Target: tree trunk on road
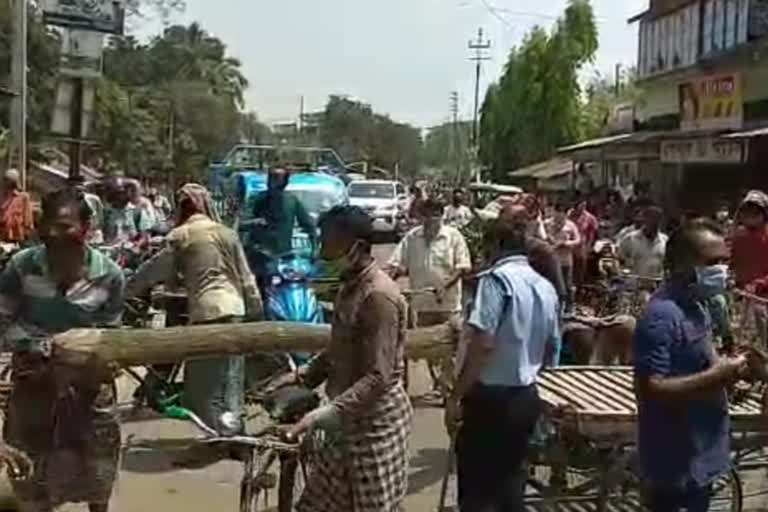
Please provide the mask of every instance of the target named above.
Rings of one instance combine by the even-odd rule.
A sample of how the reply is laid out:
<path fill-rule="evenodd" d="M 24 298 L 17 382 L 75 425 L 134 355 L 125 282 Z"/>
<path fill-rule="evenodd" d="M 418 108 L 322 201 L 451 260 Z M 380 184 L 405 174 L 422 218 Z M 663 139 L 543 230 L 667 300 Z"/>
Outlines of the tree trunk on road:
<path fill-rule="evenodd" d="M 96 368 L 112 364 L 121 367 L 139 366 L 172 362 L 188 359 L 228 354 L 263 352 L 317 352 L 325 348 L 330 340 L 330 326 L 281 322 L 259 322 L 255 323 L 187 326 L 161 329 L 75 329 L 56 336 L 54 354 L 57 362 L 67 366 L 88 366 Z M 446 324 L 433 327 L 415 329 L 408 332 L 405 352 L 411 359 L 439 358 L 452 354 L 456 332 L 454 328 Z"/>

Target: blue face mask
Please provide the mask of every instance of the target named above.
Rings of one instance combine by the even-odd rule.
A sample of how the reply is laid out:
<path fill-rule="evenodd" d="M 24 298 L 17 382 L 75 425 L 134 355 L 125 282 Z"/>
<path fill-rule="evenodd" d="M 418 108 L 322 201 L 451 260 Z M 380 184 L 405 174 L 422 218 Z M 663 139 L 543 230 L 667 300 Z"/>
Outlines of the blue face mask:
<path fill-rule="evenodd" d="M 709 298 L 719 294 L 723 293 L 727 290 L 728 274 L 728 266 L 723 264 L 700 266 L 695 268 L 696 278 L 695 288 L 697 295 L 703 298 Z"/>

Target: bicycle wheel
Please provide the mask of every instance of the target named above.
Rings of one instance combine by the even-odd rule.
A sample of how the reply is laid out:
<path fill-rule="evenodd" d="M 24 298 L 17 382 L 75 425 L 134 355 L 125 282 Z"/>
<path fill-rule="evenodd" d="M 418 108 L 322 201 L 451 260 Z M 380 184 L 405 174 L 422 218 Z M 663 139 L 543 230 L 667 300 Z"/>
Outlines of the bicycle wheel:
<path fill-rule="evenodd" d="M 743 508 L 743 488 L 740 476 L 735 469 L 729 472 L 718 479 L 713 483 L 712 493 L 712 497 L 709 509 L 711 511 L 724 512 L 742 512 Z"/>
<path fill-rule="evenodd" d="M 305 473 L 303 465 L 296 454 L 283 454 L 280 458 L 280 475 L 278 487 L 278 512 L 293 512 L 295 506 L 302 494 L 306 483 L 305 478 Z"/>

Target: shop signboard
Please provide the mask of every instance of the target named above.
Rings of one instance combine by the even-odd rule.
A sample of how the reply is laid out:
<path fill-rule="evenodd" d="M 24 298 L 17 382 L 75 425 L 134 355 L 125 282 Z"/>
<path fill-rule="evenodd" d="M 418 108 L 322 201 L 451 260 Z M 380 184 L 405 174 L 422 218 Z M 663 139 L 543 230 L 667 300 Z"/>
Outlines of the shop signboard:
<path fill-rule="evenodd" d="M 698 138 L 694 139 L 661 141 L 660 158 L 663 163 L 676 163 L 680 164 L 695 163 L 739 164 L 745 162 L 745 147 L 741 140 L 728 140 L 716 138 Z"/>
<path fill-rule="evenodd" d="M 59 70 L 62 75 L 78 78 L 99 78 L 102 73 L 103 41 L 103 34 L 98 32 L 79 30 L 63 30 L 62 35 L 62 50 L 60 56 L 60 66 Z"/>
<path fill-rule="evenodd" d="M 731 73 L 694 79 L 679 85 L 678 92 L 680 119 L 681 131 L 742 129 L 743 121 L 743 110 L 742 79 L 740 73 Z"/>
<path fill-rule="evenodd" d="M 59 26 L 122 35 L 124 28 L 124 9 L 122 1 L 110 0 L 42 0 L 42 6 L 44 23 Z"/>

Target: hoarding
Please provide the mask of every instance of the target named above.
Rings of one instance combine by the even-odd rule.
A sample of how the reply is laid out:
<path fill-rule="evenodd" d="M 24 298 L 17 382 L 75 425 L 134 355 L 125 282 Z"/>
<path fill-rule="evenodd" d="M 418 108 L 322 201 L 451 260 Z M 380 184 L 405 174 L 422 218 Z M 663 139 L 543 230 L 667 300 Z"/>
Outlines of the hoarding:
<path fill-rule="evenodd" d="M 742 80 L 740 74 L 734 73 L 699 78 L 680 84 L 678 90 L 680 121 L 680 128 L 684 131 L 741 129 L 743 122 Z"/>
<path fill-rule="evenodd" d="M 124 27 L 124 10 L 122 1 L 108 0 L 42 0 L 44 23 L 53 25 L 122 35 Z"/>

